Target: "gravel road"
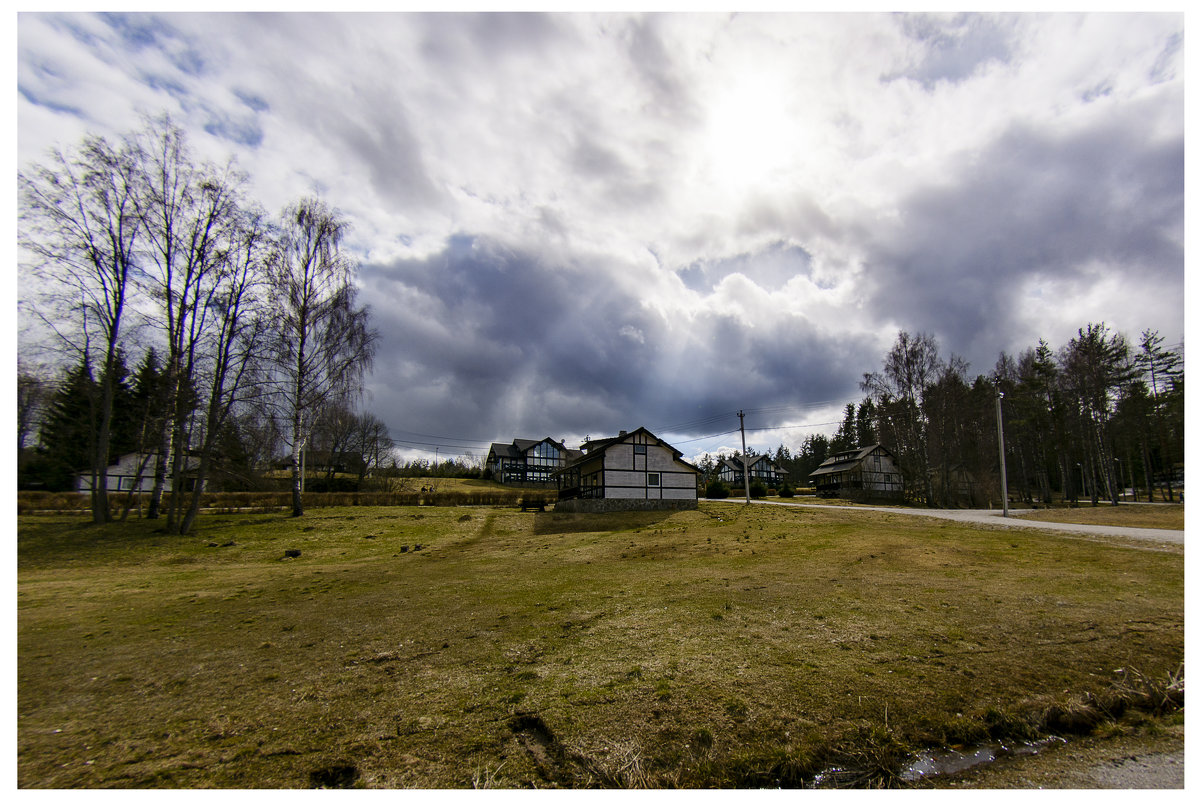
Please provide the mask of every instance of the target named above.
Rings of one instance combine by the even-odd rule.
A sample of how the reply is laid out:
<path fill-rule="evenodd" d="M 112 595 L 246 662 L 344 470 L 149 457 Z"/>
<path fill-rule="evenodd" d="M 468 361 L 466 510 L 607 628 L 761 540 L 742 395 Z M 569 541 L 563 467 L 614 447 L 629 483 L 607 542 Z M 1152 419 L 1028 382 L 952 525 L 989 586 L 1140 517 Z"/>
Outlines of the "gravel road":
<path fill-rule="evenodd" d="M 872 511 L 898 514 L 934 517 L 972 524 L 982 524 L 1007 527 L 1036 529 L 1105 536 L 1113 536 L 1167 543 L 1184 544 L 1184 531 L 1178 530 L 1058 523 L 1022 519 L 1022 515 L 1030 510 L 1010 510 L 1010 517 L 1004 517 L 1000 510 L 968 509 L 935 509 L 867 506 L 863 505 L 810 505 L 777 501 L 755 500 L 751 503 L 801 509 L 840 509 L 858 511 Z M 746 503 L 745 499 L 722 499 L 723 503 Z"/>

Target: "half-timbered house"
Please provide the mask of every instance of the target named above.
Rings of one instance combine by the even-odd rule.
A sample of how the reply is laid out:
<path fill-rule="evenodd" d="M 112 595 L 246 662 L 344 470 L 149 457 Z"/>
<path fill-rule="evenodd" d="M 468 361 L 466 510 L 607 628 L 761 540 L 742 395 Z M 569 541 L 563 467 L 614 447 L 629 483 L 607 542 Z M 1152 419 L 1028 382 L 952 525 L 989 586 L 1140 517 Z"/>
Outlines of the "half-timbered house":
<path fill-rule="evenodd" d="M 622 431 L 617 437 L 587 441 L 582 445 L 580 455 L 567 463 L 557 474 L 558 496 L 556 511 L 612 511 L 654 509 L 697 509 L 697 489 L 699 469 L 682 459 L 682 453 L 644 428 L 631 432 Z"/>
<path fill-rule="evenodd" d="M 523 487 L 547 487 L 555 483 L 555 472 L 564 466 L 571 457 L 578 456 L 581 452 L 567 448 L 562 441 L 557 442 L 549 437 L 542 440 L 516 439 L 510 444 L 502 443 L 493 443 L 486 458 L 486 469 L 491 473 L 493 480 L 505 485 Z"/>
<path fill-rule="evenodd" d="M 834 453 L 809 475 L 809 481 L 819 497 L 837 497 L 855 500 L 889 500 L 898 501 L 904 499 L 904 487 L 901 473 L 894 461 L 893 455 L 881 445 L 870 445 L 866 447 Z"/>
<path fill-rule="evenodd" d="M 766 455 L 762 454 L 749 459 L 747 463 L 747 476 L 751 483 L 758 481 L 765 487 L 777 487 L 784 483 L 787 472 L 780 468 Z M 723 458 L 718 466 L 718 479 L 725 483 L 738 488 L 743 488 L 744 476 L 743 458 L 739 455 L 731 455 Z"/>

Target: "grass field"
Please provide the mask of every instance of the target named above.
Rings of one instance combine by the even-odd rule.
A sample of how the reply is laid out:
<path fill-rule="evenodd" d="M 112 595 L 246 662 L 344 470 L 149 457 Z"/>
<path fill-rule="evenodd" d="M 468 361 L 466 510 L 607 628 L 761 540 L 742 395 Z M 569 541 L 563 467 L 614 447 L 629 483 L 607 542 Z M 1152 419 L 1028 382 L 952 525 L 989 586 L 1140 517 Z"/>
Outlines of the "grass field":
<path fill-rule="evenodd" d="M 1023 513 L 1023 519 L 1062 523 L 1139 527 L 1185 530 L 1185 506 L 1178 503 L 1158 503 L 1154 504 L 1122 504 L 1118 506 L 1103 503 L 1096 507 L 1087 504 L 1072 508 L 1041 509 Z"/>
<path fill-rule="evenodd" d="M 272 514 L 203 517 L 194 538 L 168 539 L 147 520 L 99 528 L 69 516 L 18 520 L 18 786 L 23 787 L 647 787 L 802 786 L 819 776 L 863 786 L 892 784 L 908 753 L 931 746 L 1155 725 L 1152 711 L 1172 707 L 1164 685 L 1184 661 L 1183 558 L 1181 548 L 1148 549 L 1024 531 L 993 531 L 924 518 L 815 508 L 805 510 L 703 503 L 697 512 L 595 516 L 529 513 L 497 508 L 400 507 L 317 509 L 296 520 Z"/>

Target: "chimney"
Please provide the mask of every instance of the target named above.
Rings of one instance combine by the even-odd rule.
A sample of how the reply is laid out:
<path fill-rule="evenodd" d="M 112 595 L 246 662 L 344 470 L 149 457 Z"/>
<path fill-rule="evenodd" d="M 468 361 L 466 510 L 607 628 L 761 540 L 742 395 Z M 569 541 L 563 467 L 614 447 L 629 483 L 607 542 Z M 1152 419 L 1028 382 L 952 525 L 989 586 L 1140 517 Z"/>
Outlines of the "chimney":
<path fill-rule="evenodd" d="M 619 438 L 623 438 L 623 437 L 627 436 L 628 432 L 625 430 L 621 430 L 619 433 Z"/>

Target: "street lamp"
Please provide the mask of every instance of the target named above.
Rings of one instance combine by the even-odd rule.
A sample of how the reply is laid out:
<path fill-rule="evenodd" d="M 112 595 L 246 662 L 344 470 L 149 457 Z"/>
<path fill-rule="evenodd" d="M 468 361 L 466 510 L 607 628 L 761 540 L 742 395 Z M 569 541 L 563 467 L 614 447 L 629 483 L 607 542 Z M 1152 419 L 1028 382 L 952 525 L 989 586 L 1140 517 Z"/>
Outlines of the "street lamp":
<path fill-rule="evenodd" d="M 1008 518 L 1008 493 L 1005 460 L 1002 411 L 1001 406 L 1001 401 L 1005 393 L 999 390 L 997 394 L 996 402 L 999 454 L 1003 516 Z"/>

